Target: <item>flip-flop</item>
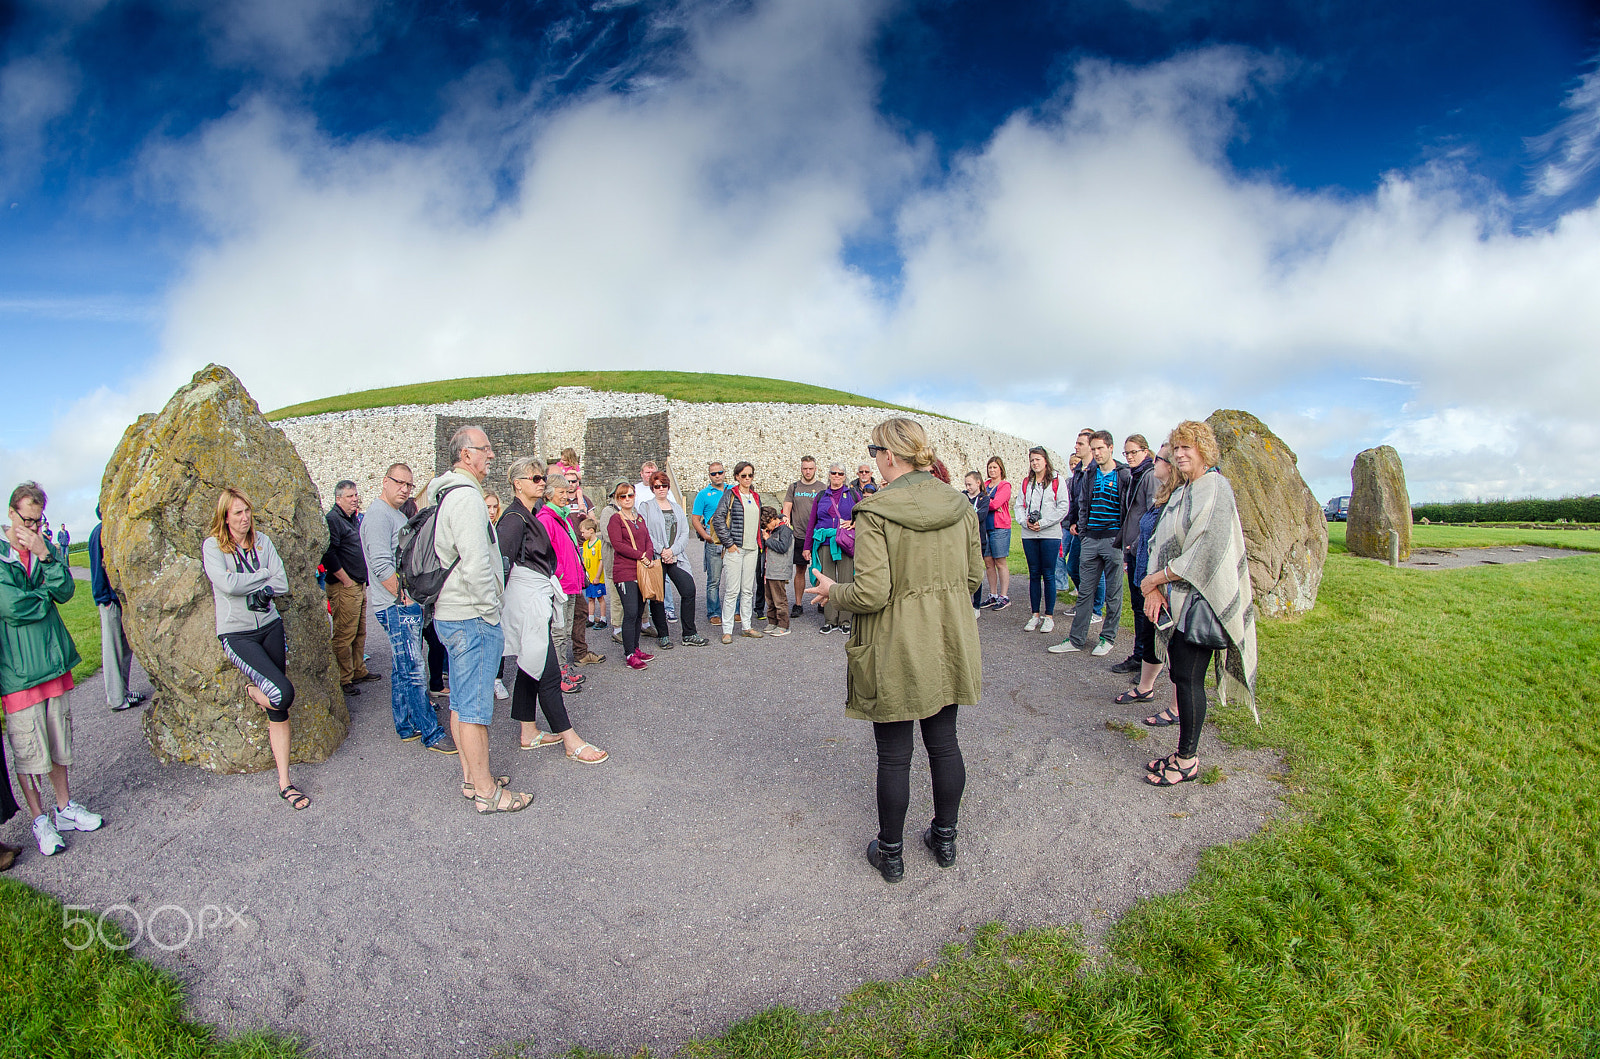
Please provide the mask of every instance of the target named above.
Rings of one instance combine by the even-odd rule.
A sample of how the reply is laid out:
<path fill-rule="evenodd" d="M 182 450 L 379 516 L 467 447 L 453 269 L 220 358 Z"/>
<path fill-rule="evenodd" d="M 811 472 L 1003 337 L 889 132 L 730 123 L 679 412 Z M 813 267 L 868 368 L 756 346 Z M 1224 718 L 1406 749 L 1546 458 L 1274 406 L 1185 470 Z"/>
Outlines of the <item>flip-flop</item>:
<path fill-rule="evenodd" d="M 1152 701 L 1156 689 L 1141 693 L 1135 688 L 1118 695 L 1114 701 L 1118 704 L 1140 703 Z"/>
<path fill-rule="evenodd" d="M 1153 717 L 1143 719 L 1142 723 L 1149 727 L 1163 727 L 1175 725 L 1180 723 L 1180 718 L 1176 714 L 1172 707 L 1168 707 Z"/>
<path fill-rule="evenodd" d="M 580 745 L 576 750 L 567 752 L 567 757 L 576 762 L 588 765 L 597 765 L 609 759 L 609 753 L 586 742 Z M 600 751 L 600 757 L 592 760 L 587 760 L 579 756 L 585 749 Z"/>
<path fill-rule="evenodd" d="M 534 743 L 528 744 L 518 744 L 521 750 L 532 750 L 560 744 L 564 741 L 561 736 L 551 732 L 540 732 Z"/>

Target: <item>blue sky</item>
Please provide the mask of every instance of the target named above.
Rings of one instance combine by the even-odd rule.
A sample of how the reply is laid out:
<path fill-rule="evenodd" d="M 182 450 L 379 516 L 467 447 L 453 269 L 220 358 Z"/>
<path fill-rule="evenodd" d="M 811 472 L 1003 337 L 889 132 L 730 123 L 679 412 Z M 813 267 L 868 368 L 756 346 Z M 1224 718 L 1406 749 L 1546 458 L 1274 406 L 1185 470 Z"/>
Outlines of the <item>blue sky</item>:
<path fill-rule="evenodd" d="M 1343 492 L 1354 452 L 1387 441 L 1402 451 L 1416 498 L 1596 492 L 1600 475 L 1572 455 L 1595 449 L 1600 340 L 1600 10 L 1591 2 L 1292 3 L 1125 0 L 1027 3 L 861 0 L 380 4 L 366 0 L 62 1 L 0 5 L 0 348 L 8 365 L 43 369 L 35 398 L 0 421 L 0 476 L 44 481 L 56 520 L 86 525 L 101 470 L 123 428 L 211 359 L 232 366 L 266 408 L 340 391 L 430 378 L 576 367 L 738 371 L 816 382 L 921 405 L 1064 446 L 1083 424 L 1158 435 L 1179 418 L 1231 406 L 1255 411 L 1293 445 L 1318 496 Z"/>

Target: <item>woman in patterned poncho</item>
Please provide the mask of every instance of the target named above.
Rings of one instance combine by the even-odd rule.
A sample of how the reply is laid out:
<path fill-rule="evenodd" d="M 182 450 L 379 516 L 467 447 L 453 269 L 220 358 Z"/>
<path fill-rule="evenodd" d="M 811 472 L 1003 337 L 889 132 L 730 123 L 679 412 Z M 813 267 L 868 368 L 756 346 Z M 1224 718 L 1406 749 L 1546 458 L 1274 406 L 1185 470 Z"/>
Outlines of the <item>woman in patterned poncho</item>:
<path fill-rule="evenodd" d="M 1255 713 L 1254 694 L 1256 666 L 1255 611 L 1242 531 L 1232 487 L 1217 469 L 1220 448 L 1208 424 L 1191 420 L 1180 423 L 1168 438 L 1180 483 L 1166 505 L 1150 545 L 1150 571 L 1140 584 L 1146 616 L 1160 626 L 1164 607 L 1175 620 L 1157 632 L 1157 655 L 1168 662 L 1177 697 L 1180 728 L 1179 746 L 1174 754 L 1149 762 L 1147 781 L 1156 786 L 1172 786 L 1199 777 L 1198 742 L 1206 713 L 1205 674 L 1217 650 L 1197 644 L 1180 628 L 1196 592 L 1213 609 L 1225 632 L 1227 642 L 1218 687 L 1223 702 L 1230 690 L 1244 694 Z"/>

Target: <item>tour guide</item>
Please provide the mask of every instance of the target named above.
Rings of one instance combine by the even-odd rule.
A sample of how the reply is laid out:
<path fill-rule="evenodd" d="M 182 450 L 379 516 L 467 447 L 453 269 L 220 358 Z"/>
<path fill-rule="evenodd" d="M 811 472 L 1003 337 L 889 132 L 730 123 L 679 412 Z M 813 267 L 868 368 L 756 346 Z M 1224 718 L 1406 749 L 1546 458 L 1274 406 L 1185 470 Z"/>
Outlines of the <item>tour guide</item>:
<path fill-rule="evenodd" d="M 903 827 L 909 801 L 909 771 L 913 748 L 913 722 L 920 720 L 932 776 L 935 814 L 923 840 L 943 868 L 956 862 L 957 816 L 965 782 L 964 764 L 956 736 L 957 704 L 975 705 L 981 696 L 981 662 L 978 632 L 971 600 L 984 579 L 977 516 L 963 495 L 926 472 L 936 456 L 923 428 L 911 419 L 890 418 L 873 429 L 870 450 L 885 484 L 855 507 L 855 580 L 838 583 L 820 574 L 809 595 L 857 616 L 847 645 L 847 716 L 873 721 L 878 754 L 877 793 L 880 827 L 877 839 L 867 846 L 867 860 L 891 883 L 903 877 Z"/>

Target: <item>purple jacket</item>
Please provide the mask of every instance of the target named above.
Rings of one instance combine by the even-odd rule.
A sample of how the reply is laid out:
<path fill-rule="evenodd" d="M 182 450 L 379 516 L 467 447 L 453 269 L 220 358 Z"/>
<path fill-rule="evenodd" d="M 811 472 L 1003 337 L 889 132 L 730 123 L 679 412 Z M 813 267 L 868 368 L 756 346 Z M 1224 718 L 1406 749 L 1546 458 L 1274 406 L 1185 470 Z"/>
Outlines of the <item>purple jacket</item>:
<path fill-rule="evenodd" d="M 842 521 L 852 520 L 854 508 L 861 498 L 855 490 L 846 485 L 836 489 L 828 489 L 818 495 L 813 505 L 805 539 L 801 550 L 810 551 L 817 528 L 836 529 Z"/>

